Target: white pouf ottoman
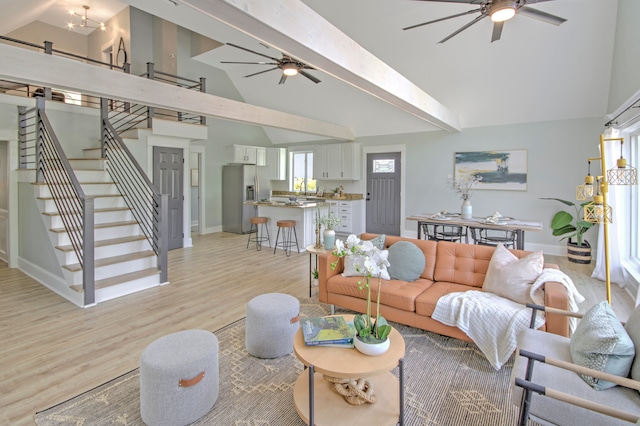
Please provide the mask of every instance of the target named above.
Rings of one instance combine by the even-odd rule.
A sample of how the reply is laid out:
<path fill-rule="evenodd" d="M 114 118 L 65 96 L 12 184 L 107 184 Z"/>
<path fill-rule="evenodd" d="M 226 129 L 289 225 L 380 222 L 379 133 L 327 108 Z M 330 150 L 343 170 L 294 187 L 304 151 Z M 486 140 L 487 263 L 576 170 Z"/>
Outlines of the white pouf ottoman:
<path fill-rule="evenodd" d="M 293 350 L 293 339 L 296 332 L 299 328 L 299 301 L 291 295 L 276 293 L 269 293 L 254 297 L 246 306 L 246 336 L 245 340 L 247 353 L 260 358 L 275 358 L 290 354 Z"/>
<path fill-rule="evenodd" d="M 149 426 L 163 425 L 162 426 L 186 425 L 197 420 L 209 412 L 217 399 L 219 390 L 218 339 L 213 333 L 203 330 L 187 330 L 163 336 L 148 345 L 142 353 L 140 361 L 140 408 L 142 420 Z"/>

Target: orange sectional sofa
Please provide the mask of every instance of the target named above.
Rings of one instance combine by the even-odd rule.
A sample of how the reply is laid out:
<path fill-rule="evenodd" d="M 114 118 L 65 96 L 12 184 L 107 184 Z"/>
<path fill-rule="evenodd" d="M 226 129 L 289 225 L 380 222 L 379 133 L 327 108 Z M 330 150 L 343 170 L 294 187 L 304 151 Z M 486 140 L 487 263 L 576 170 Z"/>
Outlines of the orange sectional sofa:
<path fill-rule="evenodd" d="M 386 236 L 385 249 L 399 241 L 409 241 L 418 246 L 424 254 L 426 261 L 425 269 L 417 280 L 408 282 L 398 280 L 382 281 L 380 308 L 381 314 L 389 320 L 456 338 L 471 341 L 467 335 L 456 327 L 448 326 L 430 318 L 438 299 L 448 293 L 482 289 L 485 276 L 495 247 Z M 358 281 L 362 281 L 362 277 L 342 277 L 344 259 L 338 259 L 330 253 L 319 255 L 319 268 L 318 297 L 321 302 L 363 313 L 366 311 L 366 291 L 358 289 Z M 561 283 L 549 281 L 544 284 L 545 306 L 566 310 L 570 308 L 566 289 Z M 545 326 L 547 331 L 564 336 L 569 336 L 569 322 L 567 317 L 547 313 Z M 377 301 L 377 280 L 373 278 L 372 285 L 372 300 Z M 531 252 L 521 250 L 509 250 L 520 259 Z M 365 233 L 361 235 L 361 240 L 370 240 L 378 235 Z M 557 268 L 556 265 L 545 264 L 544 268 Z M 331 263 L 337 261 L 336 269 L 332 269 Z"/>

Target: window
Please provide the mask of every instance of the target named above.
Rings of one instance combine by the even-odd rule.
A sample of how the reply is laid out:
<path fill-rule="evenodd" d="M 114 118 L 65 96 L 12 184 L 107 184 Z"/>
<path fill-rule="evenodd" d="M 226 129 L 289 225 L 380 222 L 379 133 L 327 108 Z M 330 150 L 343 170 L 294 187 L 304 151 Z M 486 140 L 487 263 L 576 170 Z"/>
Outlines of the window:
<path fill-rule="evenodd" d="M 631 186 L 631 197 L 630 201 L 631 206 L 630 213 L 632 220 L 630 220 L 631 229 L 629 230 L 632 237 L 630 243 L 630 257 L 640 261 L 640 227 L 638 224 L 638 214 L 640 211 L 640 194 L 639 185 Z M 630 150 L 629 163 L 635 167 L 639 164 L 640 156 L 640 126 L 635 126 L 635 129 L 631 129 L 628 136 Z"/>
<path fill-rule="evenodd" d="M 292 191 L 301 192 L 306 194 L 313 193 L 317 191 L 316 181 L 313 177 L 313 151 L 298 151 L 296 152 L 292 152 L 290 156 L 291 170 L 292 172 L 290 177 L 289 188 Z"/>

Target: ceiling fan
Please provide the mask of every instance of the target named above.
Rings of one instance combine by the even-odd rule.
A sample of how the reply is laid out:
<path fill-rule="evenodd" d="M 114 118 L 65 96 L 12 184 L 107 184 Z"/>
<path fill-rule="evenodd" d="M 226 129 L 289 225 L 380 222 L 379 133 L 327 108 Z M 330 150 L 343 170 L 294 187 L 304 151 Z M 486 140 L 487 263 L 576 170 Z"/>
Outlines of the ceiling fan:
<path fill-rule="evenodd" d="M 273 62 L 247 62 L 221 61 L 221 63 L 234 64 L 270 65 L 275 65 L 275 67 L 247 75 L 243 77 L 250 77 L 278 69 L 282 69 L 282 75 L 278 84 L 284 84 L 287 78 L 288 77 L 300 74 L 317 84 L 322 81 L 303 70 L 313 70 L 314 68 L 303 63 L 287 55 L 283 54 L 281 59 L 276 58 L 248 49 L 228 42 L 227 45 L 273 60 Z"/>
<path fill-rule="evenodd" d="M 440 41 L 438 43 L 443 43 L 486 17 L 490 17 L 494 23 L 493 28 L 491 42 L 493 42 L 500 39 L 505 20 L 511 19 L 516 14 L 540 20 L 557 26 L 566 21 L 566 19 L 535 9 L 528 7 L 527 4 L 539 3 L 552 0 L 417 0 L 424 1 L 455 3 L 466 3 L 479 6 L 479 8 L 418 24 L 403 28 L 403 30 L 407 30 L 458 17 L 477 13 L 481 13 L 476 18 Z"/>

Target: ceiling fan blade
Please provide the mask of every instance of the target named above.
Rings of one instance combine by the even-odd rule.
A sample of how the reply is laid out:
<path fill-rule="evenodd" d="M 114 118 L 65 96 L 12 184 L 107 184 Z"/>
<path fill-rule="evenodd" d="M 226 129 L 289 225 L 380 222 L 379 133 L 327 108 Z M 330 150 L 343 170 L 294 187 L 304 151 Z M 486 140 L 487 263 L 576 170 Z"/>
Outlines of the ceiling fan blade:
<path fill-rule="evenodd" d="M 258 55 L 271 59 L 277 62 L 279 61 L 279 59 L 254 51 L 232 43 L 225 43 L 228 45 L 245 51 Z"/>
<path fill-rule="evenodd" d="M 287 76 L 287 75 L 283 73 L 280 80 L 278 84 L 284 84 L 286 82 Z"/>
<path fill-rule="evenodd" d="M 501 35 L 504 24 L 504 20 L 503 22 L 494 22 L 492 36 L 491 42 L 495 41 L 500 40 Z"/>
<path fill-rule="evenodd" d="M 434 23 L 458 17 L 463 16 L 474 13 L 479 12 L 483 9 L 480 8 L 461 13 L 445 17 L 430 21 L 418 24 L 403 28 L 403 30 L 407 30 Z"/>
<path fill-rule="evenodd" d="M 527 17 L 532 18 L 558 26 L 567 20 L 566 19 L 535 9 L 525 6 L 523 6 L 517 10 L 517 13 Z"/>
<path fill-rule="evenodd" d="M 244 78 L 250 77 L 264 73 L 272 71 L 278 69 L 278 67 L 275 67 L 267 70 L 265 70 L 251 74 L 243 76 L 246 77 Z"/>
<path fill-rule="evenodd" d="M 247 62 L 227 61 L 220 61 L 220 63 L 231 64 L 242 64 L 261 65 L 278 65 L 278 63 L 269 62 Z"/>
<path fill-rule="evenodd" d="M 437 43 L 443 43 L 447 41 L 456 35 L 465 30 L 474 24 L 487 17 L 489 15 L 487 14 L 482 14 L 476 18 L 472 21 L 462 27 L 451 34 L 440 41 Z"/>
<path fill-rule="evenodd" d="M 321 82 L 321 80 L 320 80 L 314 76 L 304 71 L 300 70 L 299 73 L 300 74 L 311 80 L 313 82 L 317 84 Z"/>

